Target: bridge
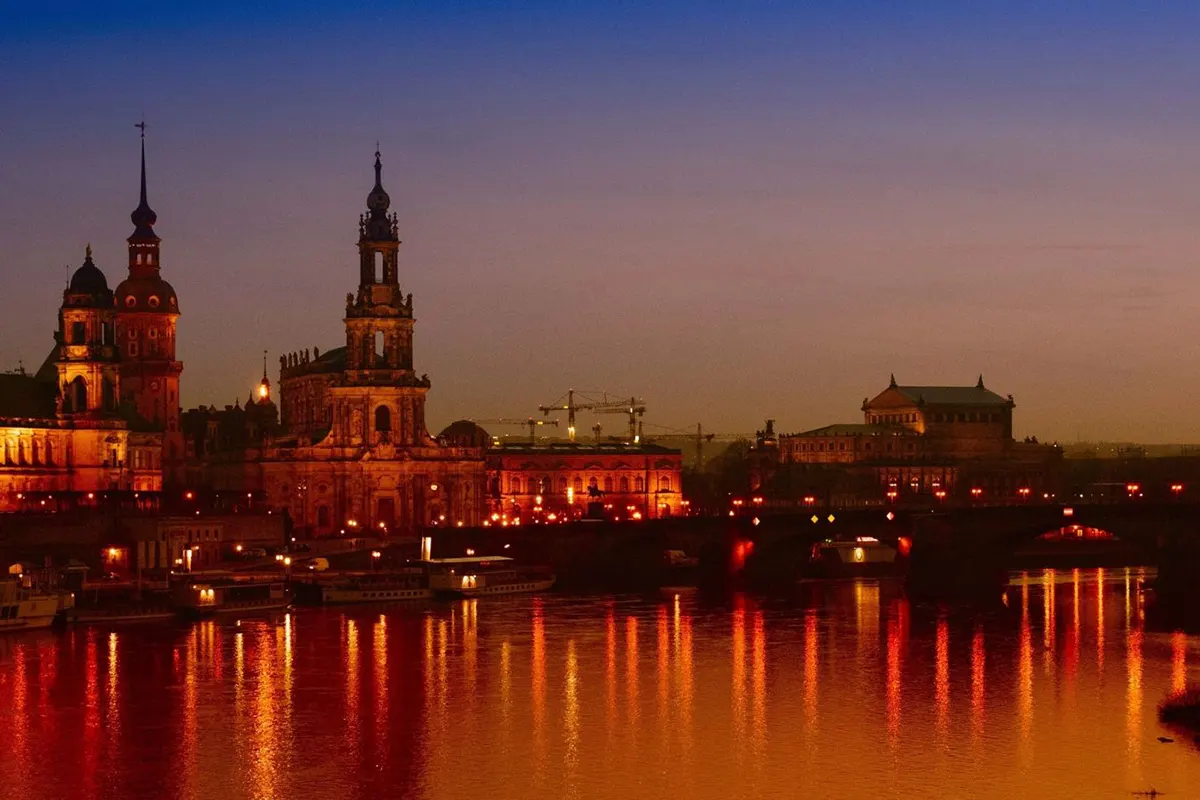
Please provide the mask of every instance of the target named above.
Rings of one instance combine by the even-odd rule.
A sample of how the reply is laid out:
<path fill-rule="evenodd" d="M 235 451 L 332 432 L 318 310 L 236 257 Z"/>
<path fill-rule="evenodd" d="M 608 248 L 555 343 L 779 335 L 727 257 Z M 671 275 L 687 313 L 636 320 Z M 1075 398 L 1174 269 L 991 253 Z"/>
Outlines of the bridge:
<path fill-rule="evenodd" d="M 997 599 L 1014 552 L 1044 533 L 1075 525 L 1103 530 L 1144 552 L 1148 563 L 1158 563 L 1163 583 L 1200 590 L 1200 503 L 1179 499 L 1082 504 L 1040 504 L 916 509 L 877 507 L 862 509 L 812 508 L 785 514 L 756 513 L 752 507 L 731 517 L 689 517 L 637 522 L 579 522 L 567 524 L 433 530 L 435 555 L 462 555 L 468 547 L 481 554 L 503 552 L 528 561 L 553 564 L 564 584 L 581 588 L 647 584 L 660 572 L 664 550 L 677 549 L 699 558 L 705 576 L 761 585 L 791 581 L 807 561 L 813 543 L 826 539 L 870 536 L 899 547 L 908 556 L 908 590 L 913 597 L 936 600 L 988 595 Z"/>

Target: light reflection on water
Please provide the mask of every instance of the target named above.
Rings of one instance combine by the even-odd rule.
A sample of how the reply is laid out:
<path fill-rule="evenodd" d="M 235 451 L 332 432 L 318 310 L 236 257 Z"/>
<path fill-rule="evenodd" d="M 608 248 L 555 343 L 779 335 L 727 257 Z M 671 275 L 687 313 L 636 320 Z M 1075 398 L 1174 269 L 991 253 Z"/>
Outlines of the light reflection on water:
<path fill-rule="evenodd" d="M 862 582 L 813 586 L 796 602 L 738 596 L 710 603 L 695 597 L 523 597 L 441 605 L 298 611 L 275 618 L 11 635 L 0 639 L 0 723 L 7 734 L 0 756 L 0 782 L 14 797 L 465 797 L 790 797 L 802 794 L 845 797 L 1115 797 L 1150 788 L 1187 798 L 1200 784 L 1200 750 L 1183 739 L 1162 745 L 1154 707 L 1167 694 L 1192 680 L 1200 642 L 1182 633 L 1145 633 L 1138 571 L 1068 570 L 1015 575 L 1006 610 L 981 617 L 957 609 L 913 608 L 894 585 Z"/>

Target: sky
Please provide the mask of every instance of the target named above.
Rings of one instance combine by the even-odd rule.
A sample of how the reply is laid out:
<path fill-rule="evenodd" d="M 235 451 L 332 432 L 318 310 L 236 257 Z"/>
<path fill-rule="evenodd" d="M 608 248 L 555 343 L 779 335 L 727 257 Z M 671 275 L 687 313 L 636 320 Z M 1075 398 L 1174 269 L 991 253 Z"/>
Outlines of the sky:
<path fill-rule="evenodd" d="M 183 406 L 232 403 L 250 393 L 267 349 L 274 381 L 280 352 L 343 345 L 344 295 L 357 287 L 356 222 L 372 183 L 376 140 L 401 234 L 401 286 L 414 294 L 416 369 L 432 378 L 427 415 L 432 430 L 457 418 L 525 417 L 576 387 L 645 398 L 648 424 L 747 433 L 773 417 L 784 432 L 861 419 L 860 401 L 884 389 L 892 372 L 901 384 L 973 385 L 981 372 L 989 389 L 1016 397 L 1015 433 L 1050 440 L 1200 441 L 1200 313 L 1200 4 L 953 2 L 354 2 L 211 2 L 0 3 L 0 369 L 39 365 L 50 349 L 63 285 L 90 242 L 113 287 L 122 278 L 138 185 L 138 119 L 146 118 L 149 201 L 157 213 L 164 274 L 179 294 Z M 603 417 L 605 432 L 620 433 L 621 418 Z"/>

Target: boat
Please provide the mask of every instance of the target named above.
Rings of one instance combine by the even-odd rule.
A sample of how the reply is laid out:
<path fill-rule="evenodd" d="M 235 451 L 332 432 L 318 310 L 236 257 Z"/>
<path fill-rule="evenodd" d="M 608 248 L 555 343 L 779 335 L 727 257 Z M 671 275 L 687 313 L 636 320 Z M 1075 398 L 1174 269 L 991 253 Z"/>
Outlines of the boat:
<path fill-rule="evenodd" d="M 555 574 L 534 568 L 518 568 L 512 558 L 501 556 L 469 557 L 427 559 L 421 562 L 427 572 L 429 589 L 438 597 L 475 597 L 537 592 L 550 589 L 555 581 Z"/>
<path fill-rule="evenodd" d="M 861 536 L 853 539 L 827 539 L 813 544 L 805 577 L 820 578 L 882 577 L 899 574 L 901 565 L 897 560 L 897 550 L 873 537 Z"/>
<path fill-rule="evenodd" d="M 39 589 L 19 579 L 0 580 L 0 632 L 44 628 L 50 627 L 56 620 L 63 619 L 73 605 L 74 597 L 71 593 Z"/>
<path fill-rule="evenodd" d="M 173 619 L 177 617 L 177 613 L 174 609 L 157 606 L 140 607 L 134 606 L 123 606 L 106 608 L 78 608 L 72 618 L 73 622 L 78 625 L 94 625 L 117 624 L 162 621 Z"/>
<path fill-rule="evenodd" d="M 433 598 L 434 592 L 429 588 L 426 570 L 419 565 L 386 572 L 344 572 L 333 574 L 325 573 L 296 581 L 295 588 L 298 602 L 323 605 L 347 604 L 426 600 Z"/>
<path fill-rule="evenodd" d="M 227 613 L 283 610 L 290 606 L 291 600 L 287 584 L 282 578 L 249 576 L 243 577 L 227 572 L 212 572 L 199 574 L 181 573 L 172 576 L 171 605 L 181 615 L 191 618 Z"/>

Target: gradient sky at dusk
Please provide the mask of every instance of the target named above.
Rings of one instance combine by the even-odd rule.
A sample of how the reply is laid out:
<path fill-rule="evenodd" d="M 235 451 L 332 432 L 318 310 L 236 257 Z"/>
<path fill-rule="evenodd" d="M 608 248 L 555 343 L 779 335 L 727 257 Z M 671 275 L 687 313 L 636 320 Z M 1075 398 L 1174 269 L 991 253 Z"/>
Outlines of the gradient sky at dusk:
<path fill-rule="evenodd" d="M 165 276 L 180 293 L 184 407 L 246 398 L 268 349 L 274 381 L 280 351 L 341 346 L 344 295 L 356 287 L 356 216 L 364 209 L 376 139 L 383 150 L 385 182 L 401 221 L 401 284 L 415 295 L 417 371 L 431 375 L 430 428 L 460 417 L 525 416 L 574 386 L 645 396 L 653 423 L 752 432 L 769 415 L 786 431 L 860 419 L 859 404 L 895 374 L 900 382 L 972 384 L 981 371 L 991 389 L 1016 395 L 1018 437 L 1200 441 L 1200 313 L 1200 5 L 1103 3 L 690 2 L 666 3 L 316 2 L 0 4 L 0 368 L 39 364 L 49 350 L 67 264 L 78 266 L 89 241 L 112 286 L 120 280 L 137 188 L 137 120 L 146 115 L 150 202 L 158 214 Z"/>

